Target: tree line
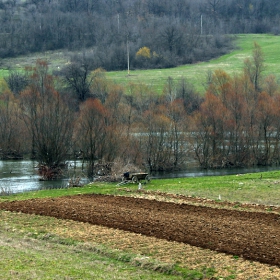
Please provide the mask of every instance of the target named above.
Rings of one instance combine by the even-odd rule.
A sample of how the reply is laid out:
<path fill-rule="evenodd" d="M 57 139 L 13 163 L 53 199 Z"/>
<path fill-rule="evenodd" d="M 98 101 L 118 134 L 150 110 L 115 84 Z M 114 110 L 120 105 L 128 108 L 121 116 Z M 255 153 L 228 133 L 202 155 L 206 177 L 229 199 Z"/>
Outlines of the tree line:
<path fill-rule="evenodd" d="M 131 68 L 163 68 L 200 61 L 204 61 L 221 55 L 229 51 L 233 47 L 232 42 L 228 34 L 245 33 L 269 33 L 279 34 L 279 20 L 280 5 L 278 0 L 182 0 L 166 1 L 160 0 L 79 0 L 28 0 L 24 1 L 16 0 L 0 0 L 0 58 L 9 57 L 51 50 L 59 50 L 83 51 L 91 65 L 91 69 L 103 68 L 107 70 L 121 70 L 127 68 L 127 55 L 130 57 Z M 150 51 L 149 55 L 135 55 L 142 47 L 147 47 Z"/>
<path fill-rule="evenodd" d="M 280 160 L 279 142 L 280 138 L 280 89 L 273 75 L 263 76 L 264 56 L 259 45 L 255 44 L 252 57 L 245 60 L 242 74 L 231 76 L 222 70 L 216 70 L 208 75 L 205 96 L 200 96 L 183 76 L 178 82 L 168 77 L 161 95 L 154 94 L 145 84 L 130 84 L 126 90 L 121 86 L 107 80 L 103 69 L 98 69 L 89 73 L 85 64 L 69 64 L 63 72 L 64 76 L 55 76 L 49 73 L 48 64 L 44 61 L 38 60 L 35 66 L 26 68 L 24 73 L 13 72 L 1 83 L 0 108 L 0 123 L 1 157 L 8 158 L 17 155 L 29 154 L 40 163 L 41 171 L 45 178 L 50 179 L 60 175 L 61 167 L 69 157 L 78 157 L 88 162 L 88 174 L 92 177 L 95 173 L 95 163 L 100 162 L 110 163 L 117 160 L 124 163 L 132 163 L 150 170 L 171 170 L 183 168 L 187 162 L 195 160 L 202 168 L 242 167 L 246 166 L 279 164 Z"/>

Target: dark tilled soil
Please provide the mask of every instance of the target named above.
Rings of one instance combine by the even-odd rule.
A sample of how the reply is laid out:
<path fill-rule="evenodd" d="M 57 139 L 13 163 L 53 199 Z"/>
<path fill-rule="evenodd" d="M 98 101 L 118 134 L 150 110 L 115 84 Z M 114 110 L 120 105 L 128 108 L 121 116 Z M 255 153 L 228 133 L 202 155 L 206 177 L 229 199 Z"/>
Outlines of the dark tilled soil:
<path fill-rule="evenodd" d="M 181 242 L 196 246 L 243 257 L 247 259 L 274 265 L 280 265 L 280 216 L 276 213 L 267 213 L 247 211 L 241 211 L 183 204 L 129 197 L 97 195 L 78 195 L 52 199 L 34 199 L 22 201 L 4 202 L 0 203 L 0 209 L 11 211 L 50 216 L 63 219 L 68 219 L 120 229 L 168 240 Z"/>

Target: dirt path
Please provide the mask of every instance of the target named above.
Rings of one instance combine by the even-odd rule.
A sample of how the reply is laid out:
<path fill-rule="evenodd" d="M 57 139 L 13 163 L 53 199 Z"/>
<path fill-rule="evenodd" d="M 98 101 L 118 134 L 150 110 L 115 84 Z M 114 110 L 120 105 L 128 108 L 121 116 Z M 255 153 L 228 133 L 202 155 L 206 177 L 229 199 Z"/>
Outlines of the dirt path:
<path fill-rule="evenodd" d="M 200 247 L 214 250 L 244 257 L 244 258 L 274 265 L 280 265 L 280 215 L 273 213 L 269 213 L 242 211 L 223 209 L 218 209 L 209 207 L 184 204 L 180 204 L 137 198 L 115 196 L 93 195 L 78 195 L 53 199 L 35 199 L 24 201 L 4 202 L 0 204 L 0 209 L 12 211 L 20 211 L 24 213 L 44 215 L 65 219 L 70 219 L 124 230 L 164 239 L 181 242 Z"/>

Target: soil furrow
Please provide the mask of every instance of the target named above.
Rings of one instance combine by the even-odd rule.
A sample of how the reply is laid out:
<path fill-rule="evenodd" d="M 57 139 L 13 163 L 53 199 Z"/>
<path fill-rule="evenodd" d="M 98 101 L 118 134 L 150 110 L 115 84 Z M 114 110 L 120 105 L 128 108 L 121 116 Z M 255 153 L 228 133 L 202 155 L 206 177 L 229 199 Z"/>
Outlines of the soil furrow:
<path fill-rule="evenodd" d="M 280 266 L 280 215 L 273 213 L 250 212 L 190 205 L 136 198 L 116 196 L 94 195 L 78 195 L 53 199 L 35 199 L 23 201 L 4 202 L 0 204 L 0 209 L 12 211 L 19 211 L 25 213 L 43 215 L 64 219 L 68 219 L 125 230 L 172 241 L 176 241 L 235 255 L 242 256 L 247 259 Z"/>

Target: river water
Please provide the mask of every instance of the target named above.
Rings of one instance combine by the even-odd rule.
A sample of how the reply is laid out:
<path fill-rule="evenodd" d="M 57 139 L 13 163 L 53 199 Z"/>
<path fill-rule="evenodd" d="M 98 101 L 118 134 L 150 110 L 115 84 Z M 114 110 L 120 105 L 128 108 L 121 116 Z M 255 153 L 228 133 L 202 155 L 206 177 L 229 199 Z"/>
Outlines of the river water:
<path fill-rule="evenodd" d="M 82 177 L 81 183 L 88 183 L 89 181 L 84 174 L 84 167 L 81 161 L 72 161 L 68 162 L 69 166 L 68 170 L 65 171 L 64 178 L 59 180 L 47 181 L 41 181 L 39 176 L 37 167 L 38 163 L 36 161 L 28 160 L 10 160 L 6 161 L 0 161 L 0 193 L 9 192 L 15 193 L 34 190 L 50 188 L 62 188 L 66 187 L 68 183 L 70 178 Z"/>
<path fill-rule="evenodd" d="M 37 172 L 37 162 L 29 160 L 18 160 L 14 161 L 0 161 L 0 194 L 5 192 L 14 193 L 22 192 L 47 188 L 53 188 L 66 187 L 70 178 L 82 177 L 82 183 L 88 183 L 91 181 L 84 176 L 85 171 L 83 163 L 80 161 L 70 161 L 68 170 L 65 173 L 63 179 L 52 181 L 39 181 L 40 178 Z M 151 174 L 151 178 L 179 178 L 188 177 L 211 176 L 234 174 L 240 174 L 276 170 L 280 167 L 269 167 L 247 168 L 243 169 L 239 168 L 208 170 L 193 167 L 183 171 L 171 172 L 159 172 Z"/>

